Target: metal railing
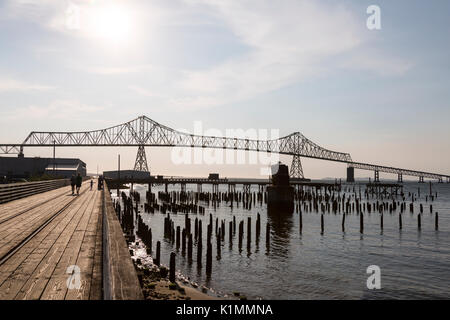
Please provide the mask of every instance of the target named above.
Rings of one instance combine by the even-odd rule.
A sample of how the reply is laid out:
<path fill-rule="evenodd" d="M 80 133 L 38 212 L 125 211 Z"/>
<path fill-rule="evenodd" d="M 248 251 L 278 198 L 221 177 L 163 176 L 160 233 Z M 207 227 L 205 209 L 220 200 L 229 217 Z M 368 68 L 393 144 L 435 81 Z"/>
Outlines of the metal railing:
<path fill-rule="evenodd" d="M 17 183 L 6 184 L 0 185 L 0 204 L 19 199 L 33 195 L 56 189 L 65 186 L 70 185 L 70 179 L 58 179 L 56 180 L 52 180 L 31 182 Z"/>

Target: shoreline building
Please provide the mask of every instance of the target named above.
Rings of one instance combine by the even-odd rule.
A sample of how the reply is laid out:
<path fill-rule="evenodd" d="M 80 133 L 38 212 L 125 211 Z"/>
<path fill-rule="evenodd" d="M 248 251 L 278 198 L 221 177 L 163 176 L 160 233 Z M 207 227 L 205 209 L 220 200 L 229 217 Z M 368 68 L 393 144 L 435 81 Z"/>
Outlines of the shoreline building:
<path fill-rule="evenodd" d="M 57 158 L 23 157 L 0 157 L 0 177 L 5 177 L 7 180 L 21 178 L 28 179 L 32 177 L 41 176 L 45 174 L 61 178 L 68 178 L 79 173 L 84 177 L 86 176 L 86 163 L 79 159 L 71 158 Z"/>

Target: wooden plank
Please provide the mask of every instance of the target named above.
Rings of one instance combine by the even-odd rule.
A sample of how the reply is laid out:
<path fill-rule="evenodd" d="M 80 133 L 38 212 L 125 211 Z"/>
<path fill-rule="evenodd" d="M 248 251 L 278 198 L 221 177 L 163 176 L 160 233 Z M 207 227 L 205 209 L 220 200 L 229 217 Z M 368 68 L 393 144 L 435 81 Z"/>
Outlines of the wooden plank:
<path fill-rule="evenodd" d="M 71 201 L 74 199 L 71 195 L 66 198 L 62 197 L 49 201 L 45 204 L 36 208 L 35 208 L 24 214 L 14 218 L 4 223 L 0 224 L 0 257 L 4 255 L 22 241 L 38 227 L 56 212 L 61 209 Z"/>
<path fill-rule="evenodd" d="M 113 207 L 109 191 L 106 184 L 103 191 L 104 211 L 104 222 L 106 230 L 105 238 L 107 251 L 103 272 L 107 272 L 108 277 L 106 285 L 110 295 L 106 297 L 115 300 L 143 300 L 143 295 L 134 266 L 131 259 L 126 241 L 118 219 Z"/>
<path fill-rule="evenodd" d="M 94 206 L 83 240 L 79 253 L 76 264 L 80 268 L 81 274 L 81 285 L 79 289 L 76 288 L 68 290 L 65 297 L 66 300 L 85 300 L 89 299 L 90 288 L 93 274 L 94 259 L 96 239 L 96 234 L 98 219 L 101 213 L 99 205 L 101 202 L 101 192 L 97 192 Z"/>
<path fill-rule="evenodd" d="M 69 213 L 66 217 L 70 220 L 65 224 L 59 224 L 56 218 L 51 224 L 58 224 L 26 258 L 3 283 L 0 288 L 0 298 L 5 299 L 11 299 L 15 298 L 25 283 L 33 276 L 32 282 L 38 273 L 44 280 L 50 276 L 45 273 L 52 269 L 47 268 L 53 260 L 58 259 L 62 253 L 62 249 L 64 249 L 75 230 L 80 218 L 86 211 L 86 204 L 81 201 L 75 201 L 68 209 Z M 36 298 L 35 293 L 29 297 Z M 81 215 L 76 213 L 81 212 Z M 20 252 L 15 253 L 20 255 Z M 25 292 L 29 293 L 30 291 Z"/>
<path fill-rule="evenodd" d="M 16 200 L 0 205 L 0 221 L 16 214 L 23 211 L 27 211 L 31 208 L 37 205 L 45 204 L 49 200 L 54 198 L 71 192 L 71 188 L 66 186 L 39 194 Z"/>
<path fill-rule="evenodd" d="M 34 272 L 30 275 L 29 279 L 20 290 L 15 299 L 38 299 L 40 298 L 58 263 L 65 252 L 69 252 L 73 256 L 77 258 L 80 248 L 89 219 L 92 213 L 92 206 L 96 198 L 88 193 L 83 195 L 84 201 L 78 210 L 73 210 L 72 212 L 73 218 L 69 224 L 59 236 L 56 242 L 51 246 L 46 254 L 39 263 Z M 63 266 L 63 272 L 71 264 Z M 64 274 L 67 280 L 68 275 Z"/>

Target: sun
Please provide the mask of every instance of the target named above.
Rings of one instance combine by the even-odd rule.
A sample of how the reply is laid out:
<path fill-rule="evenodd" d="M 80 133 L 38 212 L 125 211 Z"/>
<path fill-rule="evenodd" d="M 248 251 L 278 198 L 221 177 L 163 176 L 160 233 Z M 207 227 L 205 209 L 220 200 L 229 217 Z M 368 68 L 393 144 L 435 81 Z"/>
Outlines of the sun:
<path fill-rule="evenodd" d="M 99 8 L 95 11 L 95 13 L 92 30 L 93 34 L 97 37 L 103 39 L 116 45 L 124 45 L 132 35 L 132 16 L 129 10 L 125 7 L 116 5 L 117 6 L 111 6 Z"/>

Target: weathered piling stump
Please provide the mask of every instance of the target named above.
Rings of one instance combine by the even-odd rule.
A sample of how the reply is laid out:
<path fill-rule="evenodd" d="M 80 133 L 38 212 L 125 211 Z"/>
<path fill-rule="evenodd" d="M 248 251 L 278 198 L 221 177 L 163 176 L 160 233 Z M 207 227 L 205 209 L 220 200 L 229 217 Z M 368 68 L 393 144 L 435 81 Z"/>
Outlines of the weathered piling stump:
<path fill-rule="evenodd" d="M 247 228 L 247 247 L 249 248 L 251 245 L 251 217 L 248 217 Z"/>
<path fill-rule="evenodd" d="M 181 240 L 182 244 L 182 254 L 184 257 L 186 250 L 186 228 L 185 230 L 183 227 Z"/>
<path fill-rule="evenodd" d="M 175 254 L 173 251 L 170 255 L 169 275 L 169 281 L 173 283 L 175 283 Z"/>
<path fill-rule="evenodd" d="M 421 230 L 421 214 L 418 214 L 418 219 L 417 217 L 418 221 L 417 219 L 418 226 L 418 229 Z"/>
<path fill-rule="evenodd" d="M 325 233 L 324 232 L 324 216 L 325 215 L 321 214 L 321 234 Z"/>
<path fill-rule="evenodd" d="M 189 233 L 188 240 L 188 261 L 192 262 L 192 252 L 193 242 L 192 233 Z"/>
<path fill-rule="evenodd" d="M 436 212 L 435 215 L 435 229 L 437 232 L 438 228 L 438 212 Z"/>
<path fill-rule="evenodd" d="M 160 266 L 160 247 L 161 245 L 160 241 L 157 241 L 156 248 L 156 253 L 155 264 L 158 266 Z"/>
<path fill-rule="evenodd" d="M 362 211 L 360 214 L 360 233 L 363 234 L 364 230 L 364 219 Z"/>
<path fill-rule="evenodd" d="M 207 245 L 207 249 L 206 266 L 206 274 L 210 276 L 212 272 L 212 247 L 211 242 L 208 242 Z"/>
<path fill-rule="evenodd" d="M 180 226 L 177 226 L 176 233 L 176 249 L 178 250 L 180 246 Z"/>

